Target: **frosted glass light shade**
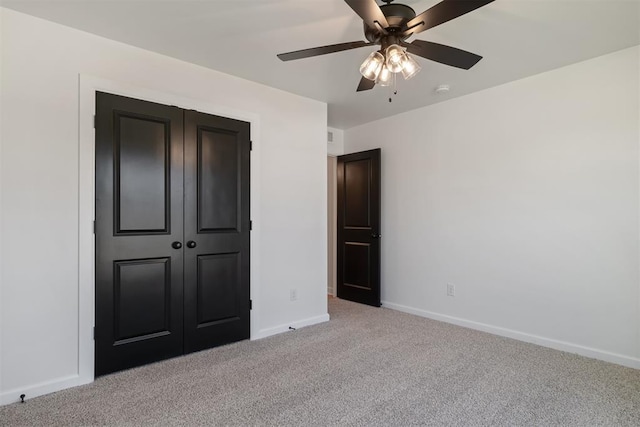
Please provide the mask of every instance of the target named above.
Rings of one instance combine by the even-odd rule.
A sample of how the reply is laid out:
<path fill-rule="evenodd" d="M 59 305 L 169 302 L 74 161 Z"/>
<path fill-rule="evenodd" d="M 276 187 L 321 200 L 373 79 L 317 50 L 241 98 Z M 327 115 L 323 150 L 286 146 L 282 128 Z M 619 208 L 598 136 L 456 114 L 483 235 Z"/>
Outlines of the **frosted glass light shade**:
<path fill-rule="evenodd" d="M 384 64 L 384 56 L 378 52 L 374 52 L 369 55 L 361 65 L 360 68 L 360 73 L 366 78 L 375 82 Z"/>
<path fill-rule="evenodd" d="M 403 76 L 406 81 L 411 78 L 418 73 L 421 69 L 420 65 L 409 55 L 405 53 L 405 59 L 403 62 L 401 71 Z"/>
<path fill-rule="evenodd" d="M 394 73 L 400 72 L 402 70 L 404 61 L 407 56 L 403 49 L 399 45 L 393 44 L 387 48 L 386 53 L 386 65 L 389 70 Z"/>
<path fill-rule="evenodd" d="M 379 85 L 382 86 L 388 86 L 391 84 L 392 74 L 390 70 L 385 66 L 387 65 L 383 66 L 375 82 Z"/>

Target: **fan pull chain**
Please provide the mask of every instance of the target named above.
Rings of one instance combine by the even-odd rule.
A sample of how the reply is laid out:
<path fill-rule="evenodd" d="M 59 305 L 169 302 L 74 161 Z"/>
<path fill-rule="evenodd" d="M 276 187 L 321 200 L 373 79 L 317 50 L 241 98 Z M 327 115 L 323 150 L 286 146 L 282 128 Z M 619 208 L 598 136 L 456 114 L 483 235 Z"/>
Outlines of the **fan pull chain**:
<path fill-rule="evenodd" d="M 397 80 L 397 73 L 394 73 L 393 82 L 393 90 L 394 88 L 393 94 L 396 95 L 397 95 L 397 88 L 396 84 Z"/>
<path fill-rule="evenodd" d="M 390 104 L 393 100 L 392 96 L 397 95 L 397 73 L 393 73 L 392 78 L 392 85 L 389 86 L 389 90 L 390 94 L 388 99 Z"/>

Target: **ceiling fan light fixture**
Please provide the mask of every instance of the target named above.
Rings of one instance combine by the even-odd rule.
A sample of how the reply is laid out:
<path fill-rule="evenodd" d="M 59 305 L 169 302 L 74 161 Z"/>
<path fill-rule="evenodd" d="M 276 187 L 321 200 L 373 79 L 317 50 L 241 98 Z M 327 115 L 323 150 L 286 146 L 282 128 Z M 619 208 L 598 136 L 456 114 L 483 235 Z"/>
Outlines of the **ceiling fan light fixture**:
<path fill-rule="evenodd" d="M 361 65 L 360 68 L 360 73 L 366 78 L 370 80 L 375 81 L 378 77 L 384 64 L 384 57 L 381 53 L 376 51 L 369 55 Z"/>
<path fill-rule="evenodd" d="M 392 73 L 386 65 L 383 65 L 383 66 L 375 82 L 377 84 L 380 86 L 388 86 L 391 84 L 392 80 Z"/>
<path fill-rule="evenodd" d="M 386 66 L 392 73 L 396 73 L 400 72 L 403 68 L 403 64 L 407 55 L 402 47 L 396 44 L 391 44 L 386 50 Z"/>
<path fill-rule="evenodd" d="M 406 81 L 416 75 L 421 69 L 420 65 L 408 54 L 405 55 L 406 58 L 403 63 L 402 69 L 401 71 L 403 76 Z"/>
<path fill-rule="evenodd" d="M 362 19 L 364 27 L 364 35 L 367 41 L 359 40 L 316 47 L 278 54 L 278 58 L 283 61 L 289 61 L 329 54 L 374 45 L 380 46 L 380 50 L 369 55 L 360 67 L 361 78 L 356 92 L 366 91 L 374 88 L 376 83 L 395 84 L 397 79 L 395 74 L 402 72 L 404 79 L 409 79 L 420 71 L 420 66 L 409 56 L 408 51 L 414 55 L 457 68 L 468 70 L 481 60 L 481 56 L 456 48 L 423 40 L 414 40 L 410 43 L 405 42 L 408 38 L 431 28 L 450 21 L 491 3 L 496 0 L 441 0 L 420 14 L 407 5 L 396 3 L 392 0 L 381 0 L 386 5 L 378 5 L 377 0 L 343 0 Z M 383 71 L 383 64 L 387 64 L 381 77 Z"/>

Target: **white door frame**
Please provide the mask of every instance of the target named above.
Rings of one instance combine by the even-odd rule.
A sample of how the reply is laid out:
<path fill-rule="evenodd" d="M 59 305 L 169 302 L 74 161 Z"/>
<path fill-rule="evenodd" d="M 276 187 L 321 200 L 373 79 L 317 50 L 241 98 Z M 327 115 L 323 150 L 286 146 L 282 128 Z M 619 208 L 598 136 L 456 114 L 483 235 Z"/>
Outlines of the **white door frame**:
<path fill-rule="evenodd" d="M 78 288 L 78 376 L 75 385 L 88 383 L 94 381 L 94 351 L 93 328 L 95 324 L 95 243 L 93 225 L 95 217 L 95 133 L 94 124 L 96 91 L 100 91 L 201 112 L 250 122 L 253 147 L 251 155 L 250 182 L 251 188 L 250 207 L 253 226 L 250 236 L 250 289 L 253 306 L 250 316 L 250 339 L 257 337 L 260 330 L 259 319 L 259 274 L 260 260 L 259 256 L 260 220 L 260 115 L 251 112 L 236 110 L 209 101 L 193 99 L 84 74 L 79 74 L 79 160 L 79 179 L 78 183 L 79 199 L 78 213 L 79 239 L 78 243 L 79 255 Z"/>
<path fill-rule="evenodd" d="M 327 157 L 327 179 L 328 233 L 328 280 L 327 293 L 333 296 L 337 296 L 337 208 L 337 181 L 336 177 L 337 167 L 337 156 L 329 154 Z"/>

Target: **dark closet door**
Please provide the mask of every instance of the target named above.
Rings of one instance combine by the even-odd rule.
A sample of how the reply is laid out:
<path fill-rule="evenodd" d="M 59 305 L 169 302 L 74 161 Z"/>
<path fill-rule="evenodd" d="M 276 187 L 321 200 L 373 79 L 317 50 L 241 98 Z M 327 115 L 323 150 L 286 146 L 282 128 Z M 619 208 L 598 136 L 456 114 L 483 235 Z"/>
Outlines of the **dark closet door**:
<path fill-rule="evenodd" d="M 337 157 L 337 209 L 338 213 L 337 288 L 337 297 L 374 306 L 380 306 L 380 212 L 381 208 L 380 185 L 380 149 L 367 151 Z"/>
<path fill-rule="evenodd" d="M 96 331 L 95 375 L 99 375 L 175 356 L 183 353 L 183 210 L 183 110 L 176 108 L 97 92 L 96 140 Z"/>
<path fill-rule="evenodd" d="M 185 290 L 185 353 L 249 338 L 249 292 L 250 218 L 249 213 L 250 191 L 250 123 L 189 111 L 185 111 L 185 118 Z"/>

